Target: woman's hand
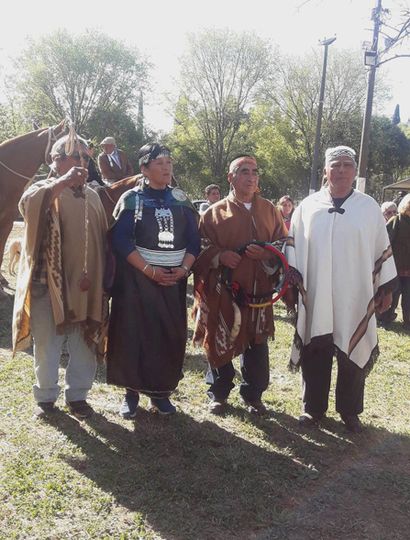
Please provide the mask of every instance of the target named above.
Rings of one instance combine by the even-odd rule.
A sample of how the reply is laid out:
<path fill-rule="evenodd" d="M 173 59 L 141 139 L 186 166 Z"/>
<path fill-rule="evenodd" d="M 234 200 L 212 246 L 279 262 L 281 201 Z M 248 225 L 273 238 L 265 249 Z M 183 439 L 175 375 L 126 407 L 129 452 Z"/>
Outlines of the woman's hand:
<path fill-rule="evenodd" d="M 177 280 L 175 274 L 171 270 L 156 266 L 152 266 L 153 271 L 151 276 L 151 279 L 157 283 L 162 286 L 172 286 L 176 284 Z"/>
<path fill-rule="evenodd" d="M 175 276 L 175 280 L 178 281 L 182 279 L 186 278 L 188 273 L 186 269 L 180 266 L 176 267 L 171 268 L 171 274 Z"/>

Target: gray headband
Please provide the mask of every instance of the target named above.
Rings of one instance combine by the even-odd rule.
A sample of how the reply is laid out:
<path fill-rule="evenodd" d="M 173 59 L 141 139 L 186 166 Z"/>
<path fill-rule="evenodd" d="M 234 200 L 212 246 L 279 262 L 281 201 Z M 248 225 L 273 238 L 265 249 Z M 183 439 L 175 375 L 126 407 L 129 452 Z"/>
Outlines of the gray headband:
<path fill-rule="evenodd" d="M 355 151 L 351 148 L 347 146 L 336 146 L 338 147 L 328 148 L 325 153 L 325 165 L 328 165 L 332 161 L 337 160 L 342 157 L 346 157 L 352 160 L 357 167 L 356 160 L 356 155 Z"/>

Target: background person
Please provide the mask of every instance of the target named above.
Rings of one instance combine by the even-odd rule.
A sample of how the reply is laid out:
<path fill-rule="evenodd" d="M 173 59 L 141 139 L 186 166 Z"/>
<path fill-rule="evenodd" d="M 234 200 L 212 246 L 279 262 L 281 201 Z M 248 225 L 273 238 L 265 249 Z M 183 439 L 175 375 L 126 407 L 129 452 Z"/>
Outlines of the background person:
<path fill-rule="evenodd" d="M 226 410 L 226 402 L 232 388 L 235 371 L 232 362 L 233 358 L 240 355 L 241 369 L 243 380 L 240 387 L 240 394 L 250 413 L 263 414 L 267 410 L 261 398 L 269 383 L 269 355 L 267 339 L 274 334 L 273 309 L 270 303 L 258 308 L 234 305 L 231 292 L 221 284 L 221 275 L 225 268 L 232 270 L 232 282 L 238 283 L 245 293 L 253 297 L 272 290 L 272 277 L 268 271 L 272 254 L 252 241 L 272 242 L 287 236 L 287 231 L 280 213 L 271 202 L 259 196 L 259 177 L 257 163 L 253 156 L 244 155 L 233 160 L 229 167 L 228 180 L 232 189 L 227 197 L 214 204 L 212 209 L 201 216 L 200 227 L 204 248 L 194 265 L 196 325 L 193 342 L 204 347 L 207 355 L 209 368 L 206 380 L 209 386 L 208 394 L 211 399 L 210 412 L 220 414 Z M 241 256 L 236 250 L 250 243 Z"/>
<path fill-rule="evenodd" d="M 150 398 L 152 409 L 162 414 L 172 414 L 177 410 L 169 398 L 181 379 L 187 336 L 186 293 L 187 277 L 200 248 L 200 240 L 197 221 L 197 213 L 185 194 L 179 187 L 171 187 L 173 166 L 169 149 L 156 143 L 143 146 L 139 151 L 138 158 L 143 178 L 137 187 L 125 193 L 119 201 L 114 211 L 115 222 L 111 232 L 113 248 L 116 254 L 117 268 L 112 294 L 112 306 L 109 325 L 107 363 L 107 383 L 127 388 L 119 413 L 126 418 L 135 418 L 141 392 Z"/>
<path fill-rule="evenodd" d="M 290 226 L 292 216 L 295 207 L 293 199 L 288 195 L 284 195 L 279 199 L 278 203 L 278 207 L 280 211 L 285 224 L 288 230 Z"/>
<path fill-rule="evenodd" d="M 325 171 L 327 185 L 302 201 L 294 213 L 287 243 L 288 263 L 298 270 L 304 279 L 300 290 L 296 331 L 291 358 L 291 367 L 301 366 L 303 383 L 303 413 L 298 421 L 305 427 L 317 426 L 327 411 L 333 358 L 336 353 L 338 368 L 336 388 L 336 409 L 349 431 L 360 432 L 362 427 L 358 416 L 363 410 L 365 380 L 379 354 L 376 324 L 374 313 L 384 311 L 391 305 L 392 293 L 396 286 L 396 271 L 384 220 L 377 202 L 372 198 L 352 188 L 357 169 L 354 150 L 344 145 L 325 150 Z"/>
<path fill-rule="evenodd" d="M 56 410 L 55 403 L 59 395 L 58 372 L 63 343 L 67 337 L 69 360 L 65 375 L 65 399 L 70 411 L 79 418 L 89 417 L 93 411 L 86 399 L 94 379 L 96 368 L 96 353 L 101 352 L 105 317 L 103 290 L 103 275 L 105 240 L 107 226 L 105 213 L 98 194 L 86 185 L 87 176 L 88 150 L 85 141 L 80 139 L 71 155 L 66 155 L 65 148 L 68 141 L 68 135 L 56 141 L 51 151 L 53 177 L 36 183 L 24 192 L 18 207 L 25 220 L 24 237 L 16 289 L 13 318 L 13 351 L 26 349 L 31 343 L 31 333 L 34 340 L 34 368 L 36 381 L 33 388 L 39 416 L 51 414 Z"/>
<path fill-rule="evenodd" d="M 382 203 L 381 208 L 382 213 L 384 217 L 386 223 L 388 222 L 390 218 L 396 215 L 398 211 L 397 206 L 393 201 L 387 201 Z"/>
<path fill-rule="evenodd" d="M 122 179 L 133 175 L 134 173 L 133 168 L 125 152 L 117 148 L 114 137 L 105 137 L 100 144 L 103 150 L 104 151 L 98 155 L 98 164 L 101 174 L 103 180 L 110 184 Z"/>
<path fill-rule="evenodd" d="M 95 147 L 93 143 L 89 141 L 88 145 L 88 149 L 89 159 L 87 170 L 88 168 L 88 174 L 87 183 L 91 184 L 90 188 L 91 187 L 98 185 L 105 187 L 105 185 L 101 178 L 101 175 L 94 160 Z"/>
<path fill-rule="evenodd" d="M 221 196 L 220 189 L 218 185 L 216 184 L 211 184 L 205 187 L 205 196 L 207 200 L 206 202 L 202 203 L 201 204 L 199 208 L 199 213 L 204 213 L 211 205 L 220 200 Z"/>
<path fill-rule="evenodd" d="M 399 278 L 399 287 L 393 294 L 393 298 L 392 303 L 389 309 L 379 317 L 379 321 L 383 326 L 387 326 L 396 319 L 397 315 L 395 311 L 401 294 L 401 303 L 403 318 L 403 325 L 406 330 L 410 330 L 410 194 L 406 194 L 399 204 L 398 210 L 398 214 L 390 219 L 386 225 L 391 244 Z"/>

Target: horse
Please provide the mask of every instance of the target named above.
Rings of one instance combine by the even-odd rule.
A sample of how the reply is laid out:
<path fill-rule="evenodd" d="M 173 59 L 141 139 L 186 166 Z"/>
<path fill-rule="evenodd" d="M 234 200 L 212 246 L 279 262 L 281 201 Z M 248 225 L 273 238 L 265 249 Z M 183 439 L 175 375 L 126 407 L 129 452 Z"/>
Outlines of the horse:
<path fill-rule="evenodd" d="M 14 220 L 18 211 L 18 203 L 26 187 L 30 183 L 42 163 L 49 163 L 49 154 L 52 144 L 65 133 L 66 120 L 62 120 L 59 124 L 53 127 L 42 128 L 14 138 L 7 140 L 0 144 L 0 191 L 1 195 L 0 202 L 0 269 L 3 261 L 4 251 L 7 239 L 12 229 Z M 7 280 L 2 275 L 0 270 L 0 282 L 7 284 Z"/>
<path fill-rule="evenodd" d="M 138 174 L 117 181 L 110 185 L 105 187 L 96 187 L 95 190 L 98 194 L 103 205 L 107 217 L 107 221 L 109 225 L 112 223 L 112 214 L 116 204 L 122 194 L 131 189 L 133 189 L 142 178 L 142 174 Z"/>
<path fill-rule="evenodd" d="M 115 182 L 109 186 L 103 187 L 96 186 L 95 190 L 99 195 L 105 210 L 108 224 L 111 225 L 113 219 L 112 214 L 116 204 L 123 193 L 135 187 L 140 183 L 143 176 L 142 174 L 137 174 Z M 174 187 L 178 185 L 174 177 L 172 177 L 171 186 Z"/>

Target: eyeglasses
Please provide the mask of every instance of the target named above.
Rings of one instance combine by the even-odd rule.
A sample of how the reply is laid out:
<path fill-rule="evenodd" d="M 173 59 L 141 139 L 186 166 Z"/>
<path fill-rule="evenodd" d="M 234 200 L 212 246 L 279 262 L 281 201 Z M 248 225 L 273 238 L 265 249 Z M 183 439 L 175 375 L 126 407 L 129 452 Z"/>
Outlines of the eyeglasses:
<path fill-rule="evenodd" d="M 83 161 L 87 162 L 90 160 L 90 156 L 86 154 L 81 154 L 81 156 L 78 152 L 74 152 L 69 156 L 66 157 L 70 157 L 73 159 L 77 161 L 83 160 Z"/>
<path fill-rule="evenodd" d="M 76 161 L 80 161 L 89 162 L 90 160 L 90 156 L 87 154 L 81 154 L 77 152 L 75 152 L 70 155 L 62 154 L 61 154 L 55 157 L 59 157 L 64 160 L 68 158 L 70 158 Z"/>

